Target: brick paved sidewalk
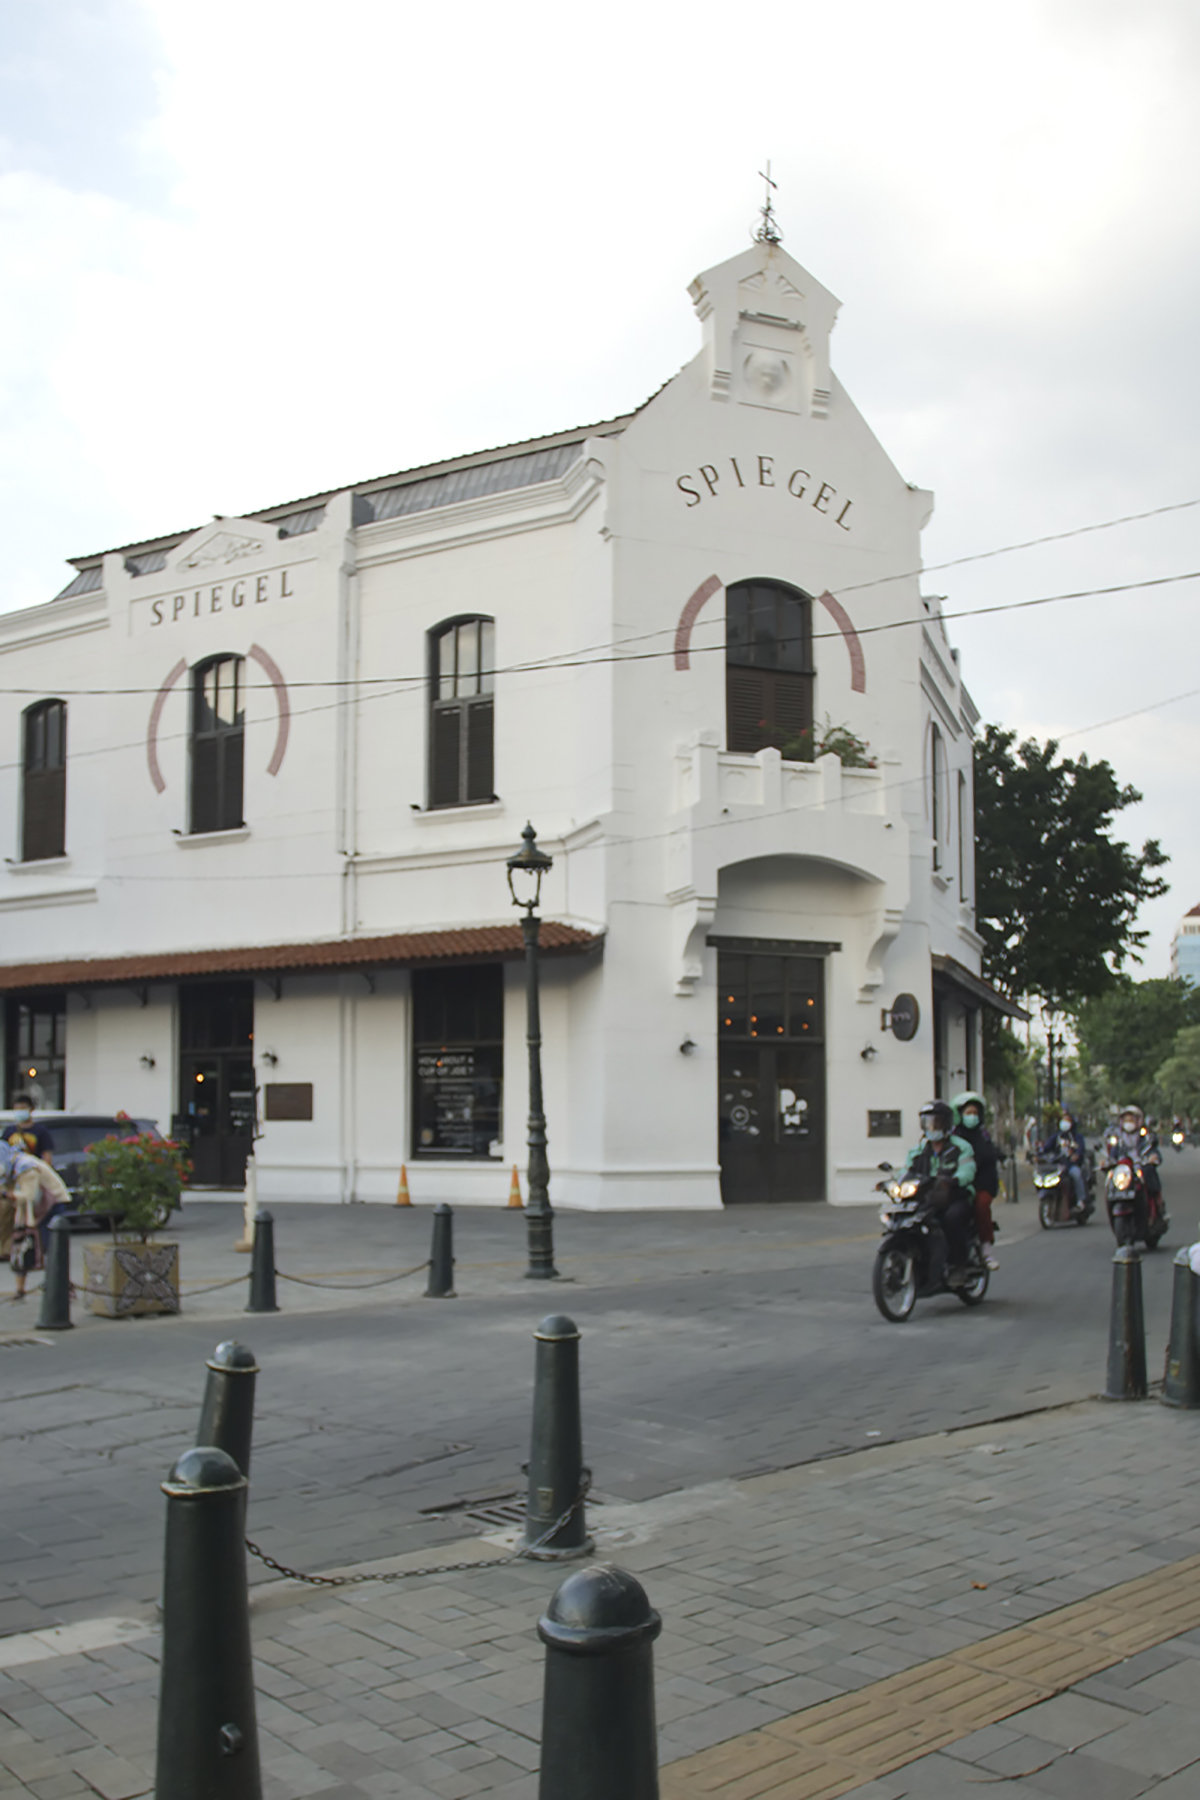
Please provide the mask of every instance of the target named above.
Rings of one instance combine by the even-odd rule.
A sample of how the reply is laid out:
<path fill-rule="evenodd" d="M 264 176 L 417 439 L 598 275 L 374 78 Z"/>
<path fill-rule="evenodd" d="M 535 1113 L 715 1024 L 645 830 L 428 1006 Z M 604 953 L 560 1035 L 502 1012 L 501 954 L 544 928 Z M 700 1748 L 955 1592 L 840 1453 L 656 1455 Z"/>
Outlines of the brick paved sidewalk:
<path fill-rule="evenodd" d="M 1089 1800 L 1195 1793 L 1200 1771 L 1200 1535 L 1193 1486 L 1200 1418 L 1157 1406 L 1085 1403 L 1018 1420 L 872 1449 L 802 1467 L 594 1509 L 601 1552 L 639 1574 L 665 1621 L 656 1652 L 664 1795 L 783 1800 L 851 1793 L 859 1800 L 968 1794 L 980 1783 L 1003 1794 L 1087 1795 Z M 461 1575 L 312 1595 L 285 1584 L 257 1590 L 254 1621 L 267 1800 L 320 1794 L 327 1800 L 463 1800 L 478 1793 L 530 1800 L 536 1789 L 542 1652 L 533 1626 L 557 1579 L 547 1568 L 522 1563 Z M 92 1791 L 120 1800 L 148 1791 L 152 1771 L 157 1640 L 146 1612 L 117 1621 L 0 1640 L 0 1792 L 57 1800 Z M 871 1746 L 910 1718 L 894 1678 L 914 1671 L 904 1692 L 925 1694 L 916 1716 L 958 1717 L 945 1668 L 996 1668 L 1027 1640 L 1044 1648 L 1012 1676 L 974 1681 L 971 1718 L 999 1721 L 911 1742 L 916 1759 L 872 1779 Z M 856 1763 L 830 1761 L 805 1775 L 796 1754 L 851 1693 L 884 1724 L 854 1738 Z M 1065 1619 L 1088 1646 L 1047 1657 L 1045 1643 L 1061 1643 Z M 779 1743 L 794 1754 L 780 1782 Z M 474 1554 L 494 1555 L 494 1543 L 473 1539 Z M 1022 1679 L 1036 1704 L 1021 1704 Z"/>

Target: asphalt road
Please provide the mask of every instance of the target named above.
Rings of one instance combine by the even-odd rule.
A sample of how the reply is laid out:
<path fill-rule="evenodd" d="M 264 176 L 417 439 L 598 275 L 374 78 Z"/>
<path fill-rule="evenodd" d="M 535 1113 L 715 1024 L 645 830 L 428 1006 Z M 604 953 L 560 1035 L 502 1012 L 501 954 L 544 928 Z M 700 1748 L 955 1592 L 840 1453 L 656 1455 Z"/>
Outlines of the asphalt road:
<path fill-rule="evenodd" d="M 437 1544 L 463 1535 L 462 1501 L 518 1491 L 528 1438 L 534 1326 L 545 1311 L 567 1310 L 581 1327 L 585 1439 L 599 1497 L 630 1499 L 1053 1406 L 1098 1392 L 1103 1385 L 1113 1242 L 1100 1215 L 1086 1230 L 1037 1231 L 1027 1185 L 1021 1206 L 1002 1209 L 1001 1269 L 982 1308 L 968 1310 L 951 1296 L 922 1304 L 904 1327 L 883 1322 L 869 1297 L 875 1215 L 816 1207 L 738 1209 L 717 1215 L 557 1215 L 559 1266 L 576 1280 L 543 1286 L 520 1282 L 519 1218 L 501 1213 L 459 1214 L 460 1299 L 440 1303 L 386 1289 L 324 1310 L 245 1318 L 238 1289 L 225 1317 L 91 1323 L 46 1345 L 0 1344 L 0 1634 L 98 1615 L 153 1600 L 159 1582 L 163 1500 L 157 1483 L 194 1436 L 207 1356 L 218 1338 L 239 1335 L 261 1360 L 249 1532 L 282 1561 L 315 1570 Z M 397 1232 L 424 1233 L 428 1215 L 396 1219 L 390 1208 L 276 1208 L 293 1266 L 319 1268 L 393 1266 Z M 1144 1262 L 1150 1375 L 1160 1373 L 1168 1323 L 1172 1248 L 1198 1235 L 1200 1153 L 1188 1150 L 1164 1171 L 1174 1226 L 1166 1248 Z M 181 1231 L 196 1267 L 205 1236 L 230 1238 L 231 1209 L 191 1204 Z M 30 1322 L 6 1306 L 0 1334 Z"/>

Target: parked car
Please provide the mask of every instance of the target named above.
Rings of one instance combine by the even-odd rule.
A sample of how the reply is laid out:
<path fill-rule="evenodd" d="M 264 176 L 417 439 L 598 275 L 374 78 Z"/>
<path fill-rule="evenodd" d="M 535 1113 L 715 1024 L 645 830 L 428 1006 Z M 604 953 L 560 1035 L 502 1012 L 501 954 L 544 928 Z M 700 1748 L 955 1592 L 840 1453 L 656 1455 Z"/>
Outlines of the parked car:
<path fill-rule="evenodd" d="M 119 1119 L 112 1115 L 42 1111 L 34 1111 L 34 1122 L 46 1128 L 52 1139 L 52 1165 L 73 1195 L 78 1190 L 83 1163 L 90 1146 L 108 1136 L 124 1137 L 138 1132 L 160 1137 L 155 1120 L 140 1118 Z M 66 1213 L 72 1230 L 109 1230 L 115 1220 L 109 1215 L 84 1211 Z M 15 1112 L 0 1110 L 0 1137 L 18 1122 Z M 177 1195 L 163 1216 L 181 1206 L 181 1195 Z"/>

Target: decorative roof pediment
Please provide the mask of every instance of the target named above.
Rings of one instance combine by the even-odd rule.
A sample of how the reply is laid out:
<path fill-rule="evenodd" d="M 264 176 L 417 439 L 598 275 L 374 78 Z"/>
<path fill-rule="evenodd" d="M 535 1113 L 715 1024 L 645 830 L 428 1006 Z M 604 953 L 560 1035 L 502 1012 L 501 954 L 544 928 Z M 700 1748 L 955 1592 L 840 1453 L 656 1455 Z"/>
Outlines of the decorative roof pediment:
<path fill-rule="evenodd" d="M 259 527 L 255 522 L 222 520 L 195 533 L 180 546 L 174 560 L 175 567 L 180 570 L 199 570 L 218 565 L 229 565 L 261 553 L 278 539 L 276 526 Z"/>
<path fill-rule="evenodd" d="M 828 341 L 841 303 L 777 244 L 763 239 L 744 253 L 697 277 L 688 288 L 704 328 L 711 398 L 818 417 L 827 417 L 832 387 Z"/>

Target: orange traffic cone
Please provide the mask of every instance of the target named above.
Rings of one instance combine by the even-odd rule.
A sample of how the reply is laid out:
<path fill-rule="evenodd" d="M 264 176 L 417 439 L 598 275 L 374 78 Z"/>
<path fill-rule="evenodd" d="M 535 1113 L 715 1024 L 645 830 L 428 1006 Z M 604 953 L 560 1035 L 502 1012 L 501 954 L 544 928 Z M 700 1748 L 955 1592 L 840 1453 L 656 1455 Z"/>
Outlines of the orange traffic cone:
<path fill-rule="evenodd" d="M 508 1209 L 522 1209 L 523 1205 L 517 1165 L 513 1165 L 512 1176 L 508 1201 Z"/>
<path fill-rule="evenodd" d="M 395 1202 L 397 1206 L 407 1207 L 411 1205 L 406 1169 L 403 1164 L 400 1171 L 398 1189 Z"/>

